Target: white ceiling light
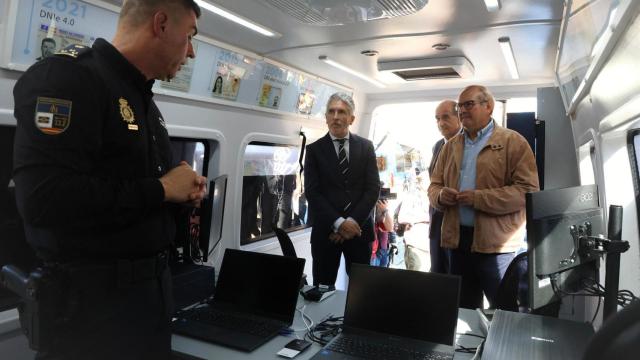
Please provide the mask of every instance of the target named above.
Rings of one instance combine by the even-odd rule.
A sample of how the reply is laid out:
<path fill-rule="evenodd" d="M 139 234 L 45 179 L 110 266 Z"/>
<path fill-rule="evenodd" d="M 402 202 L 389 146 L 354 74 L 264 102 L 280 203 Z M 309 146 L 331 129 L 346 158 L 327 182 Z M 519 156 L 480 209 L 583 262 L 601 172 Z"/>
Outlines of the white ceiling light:
<path fill-rule="evenodd" d="M 512 48 L 509 37 L 500 37 L 498 40 L 504 57 L 511 75 L 513 79 L 519 79 L 519 75 L 515 60 L 514 54 Z"/>
<path fill-rule="evenodd" d="M 272 37 L 276 38 L 282 35 L 274 31 L 245 18 L 235 14 L 223 8 L 218 5 L 214 5 L 208 2 L 201 0 L 195 0 L 196 3 L 201 7 L 213 13 L 223 17 L 231 21 L 248 28 L 265 36 Z"/>
<path fill-rule="evenodd" d="M 323 55 L 318 59 L 332 66 L 350 74 L 360 78 L 380 88 L 385 88 L 386 85 L 370 77 L 348 67 L 328 58 L 327 56 Z"/>
<path fill-rule="evenodd" d="M 495 12 L 499 10 L 500 10 L 500 1 L 498 0 L 484 0 L 488 12 Z"/>

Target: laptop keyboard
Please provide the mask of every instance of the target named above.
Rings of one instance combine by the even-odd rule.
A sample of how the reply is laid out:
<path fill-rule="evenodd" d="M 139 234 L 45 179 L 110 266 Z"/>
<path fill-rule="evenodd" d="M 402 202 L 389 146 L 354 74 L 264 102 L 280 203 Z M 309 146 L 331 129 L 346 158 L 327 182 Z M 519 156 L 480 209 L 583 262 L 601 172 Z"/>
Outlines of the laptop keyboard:
<path fill-rule="evenodd" d="M 241 315 L 218 310 L 213 308 L 205 307 L 195 309 L 184 315 L 185 319 L 198 321 L 199 322 L 213 325 L 227 329 L 255 335 L 261 337 L 265 337 L 278 332 L 283 328 L 282 324 L 243 314 Z"/>
<path fill-rule="evenodd" d="M 453 359 L 453 355 L 434 351 L 430 352 L 422 352 L 404 348 L 399 346 L 390 345 L 386 344 L 374 343 L 370 341 L 358 338 L 346 336 L 341 336 L 332 343 L 327 346 L 327 349 L 353 356 L 369 359 L 404 360 L 448 360 Z"/>

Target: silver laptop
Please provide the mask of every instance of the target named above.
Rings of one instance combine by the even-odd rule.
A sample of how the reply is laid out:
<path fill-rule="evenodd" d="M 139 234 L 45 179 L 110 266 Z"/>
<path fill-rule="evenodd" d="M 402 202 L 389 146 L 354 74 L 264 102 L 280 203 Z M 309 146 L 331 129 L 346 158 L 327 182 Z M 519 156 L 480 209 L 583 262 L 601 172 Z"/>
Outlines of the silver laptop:
<path fill-rule="evenodd" d="M 562 360 L 582 359 L 587 343 L 594 333 L 593 327 L 589 324 L 543 316 L 496 310 L 492 320 L 484 348 L 482 358 L 495 360 L 508 359 L 518 359 L 525 360 L 529 359 Z"/>
<path fill-rule="evenodd" d="M 454 353 L 455 337 L 459 306 L 460 278 L 455 276 L 353 264 L 351 270 L 345 310 L 343 331 L 331 341 L 312 358 L 313 360 L 354 359 L 452 359 Z"/>

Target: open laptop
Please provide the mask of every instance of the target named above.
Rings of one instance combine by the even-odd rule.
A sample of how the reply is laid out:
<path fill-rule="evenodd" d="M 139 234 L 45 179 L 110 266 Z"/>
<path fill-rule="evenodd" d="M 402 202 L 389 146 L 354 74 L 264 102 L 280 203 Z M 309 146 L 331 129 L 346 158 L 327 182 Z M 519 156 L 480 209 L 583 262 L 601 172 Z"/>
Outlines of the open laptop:
<path fill-rule="evenodd" d="M 231 249 L 227 249 L 223 258 L 216 287 L 214 299 L 208 306 L 200 307 L 179 313 L 172 323 L 173 332 L 179 334 L 249 352 L 263 344 L 291 325 L 295 314 L 299 286 L 305 263 L 304 259 Z"/>
<path fill-rule="evenodd" d="M 456 276 L 353 264 L 350 273 L 346 305 L 344 315 L 343 331 L 333 339 L 311 359 L 317 360 L 352 359 L 452 359 L 454 354 L 455 336 L 459 307 L 460 279 Z"/>
<path fill-rule="evenodd" d="M 582 359 L 585 348 L 594 331 L 590 324 L 544 316 L 497 310 L 492 320 L 484 348 L 482 357 L 493 360 L 510 359 L 556 359 L 561 360 Z"/>

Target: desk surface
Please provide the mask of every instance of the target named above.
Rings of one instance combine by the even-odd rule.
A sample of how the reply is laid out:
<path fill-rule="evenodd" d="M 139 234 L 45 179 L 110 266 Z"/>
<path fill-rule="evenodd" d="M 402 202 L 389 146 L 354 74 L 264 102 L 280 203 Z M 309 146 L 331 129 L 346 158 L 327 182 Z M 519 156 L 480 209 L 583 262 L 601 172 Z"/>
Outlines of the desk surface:
<path fill-rule="evenodd" d="M 275 354 L 297 336 L 302 339 L 306 333 L 306 329 L 299 311 L 297 311 L 291 328 L 295 330 L 295 335 L 287 336 L 277 336 L 251 353 L 244 352 L 173 334 L 172 341 L 172 348 L 177 351 L 205 359 L 219 359 L 232 360 L 236 359 L 275 360 L 281 360 L 286 359 Z M 346 298 L 346 292 L 337 290 L 334 295 L 319 303 L 309 302 L 299 297 L 297 308 L 305 307 L 303 312 L 317 323 L 329 315 L 339 316 L 343 315 Z M 457 329 L 457 333 L 462 334 L 466 333 L 481 334 L 478 316 L 476 312 L 468 309 L 460 309 Z M 475 347 L 479 345 L 480 339 L 476 337 L 461 335 L 456 335 L 456 344 L 468 347 Z M 311 347 L 293 359 L 298 360 L 310 359 L 315 353 L 321 349 L 320 345 L 313 343 Z M 471 359 L 474 355 L 456 352 L 454 359 Z"/>

